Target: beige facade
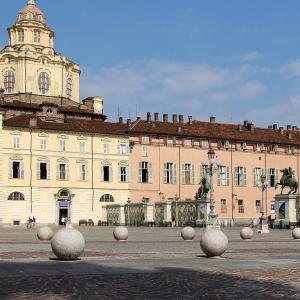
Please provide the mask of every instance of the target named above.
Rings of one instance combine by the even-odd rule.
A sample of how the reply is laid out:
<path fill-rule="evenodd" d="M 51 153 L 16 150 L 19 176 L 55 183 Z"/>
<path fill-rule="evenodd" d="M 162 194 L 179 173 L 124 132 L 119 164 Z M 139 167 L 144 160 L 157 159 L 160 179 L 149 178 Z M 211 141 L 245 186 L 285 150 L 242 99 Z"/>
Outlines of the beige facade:
<path fill-rule="evenodd" d="M 35 1 L 28 1 L 28 4 L 18 13 L 16 23 L 8 29 L 9 41 L 8 45 L 0 52 L 0 87 L 4 89 L 6 94 L 29 93 L 40 95 L 60 97 L 68 98 L 78 103 L 80 102 L 79 95 L 79 87 L 80 69 L 78 65 L 55 51 L 54 46 L 54 33 L 46 24 L 46 20 L 44 15 L 37 7 Z"/>

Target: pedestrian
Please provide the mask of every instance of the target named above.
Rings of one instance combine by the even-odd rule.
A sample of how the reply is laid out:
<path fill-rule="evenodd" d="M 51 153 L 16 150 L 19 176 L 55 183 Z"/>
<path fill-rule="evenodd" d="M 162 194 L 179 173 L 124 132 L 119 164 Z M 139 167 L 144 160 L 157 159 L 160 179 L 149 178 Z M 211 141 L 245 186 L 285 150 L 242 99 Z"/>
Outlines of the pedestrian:
<path fill-rule="evenodd" d="M 27 229 L 29 229 L 31 228 L 31 225 L 32 221 L 30 217 L 29 217 L 27 221 L 27 225 L 26 223 Z"/>
<path fill-rule="evenodd" d="M 64 225 L 65 225 L 65 217 L 63 215 L 61 219 L 61 224 Z"/>
<path fill-rule="evenodd" d="M 172 227 L 175 227 L 176 223 L 175 221 L 175 217 L 173 215 L 172 218 Z"/>
<path fill-rule="evenodd" d="M 32 222 L 33 227 L 35 227 L 36 221 L 35 217 L 33 215 Z"/>

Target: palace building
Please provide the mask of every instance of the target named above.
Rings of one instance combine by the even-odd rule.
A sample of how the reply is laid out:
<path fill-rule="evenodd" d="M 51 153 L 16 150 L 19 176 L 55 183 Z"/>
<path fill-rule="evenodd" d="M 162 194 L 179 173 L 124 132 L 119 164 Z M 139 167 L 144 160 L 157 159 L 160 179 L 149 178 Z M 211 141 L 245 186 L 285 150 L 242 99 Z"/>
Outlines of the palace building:
<path fill-rule="evenodd" d="M 208 148 L 214 149 L 218 165 L 213 178 L 216 210 L 221 221 L 249 222 L 260 217 L 263 210 L 267 216 L 273 212 L 272 202 L 276 193 L 275 187 L 281 176 L 280 170 L 290 166 L 294 170 L 294 177 L 299 179 L 299 164 L 300 132 L 297 126 L 278 127 L 277 123 L 267 128 L 259 128 L 246 121 L 242 124 L 220 124 L 212 116 L 208 122 L 195 121 L 190 117 L 186 121 L 182 115 L 173 115 L 171 121 L 165 113 L 160 121 L 158 112 L 152 116 L 149 112 L 146 119 L 128 120 L 124 124 L 122 117 L 117 123 L 108 122 L 103 109 L 103 98 L 96 96 L 79 100 L 80 67 L 54 50 L 54 33 L 46 24 L 46 19 L 33 0 L 29 0 L 27 4 L 18 14 L 15 24 L 8 29 L 9 41 L 0 54 L 0 224 L 24 224 L 29 217 L 35 216 L 38 223 L 61 223 L 62 218 L 69 217 L 72 223 L 77 223 L 81 220 L 106 221 L 113 223 L 136 223 L 142 221 L 169 222 L 173 217 L 181 218 L 181 223 L 193 221 L 198 217 L 195 197 L 201 178 L 208 173 Z M 267 186 L 262 194 L 260 177 L 266 174 Z M 182 210 L 178 212 L 178 201 Z"/>

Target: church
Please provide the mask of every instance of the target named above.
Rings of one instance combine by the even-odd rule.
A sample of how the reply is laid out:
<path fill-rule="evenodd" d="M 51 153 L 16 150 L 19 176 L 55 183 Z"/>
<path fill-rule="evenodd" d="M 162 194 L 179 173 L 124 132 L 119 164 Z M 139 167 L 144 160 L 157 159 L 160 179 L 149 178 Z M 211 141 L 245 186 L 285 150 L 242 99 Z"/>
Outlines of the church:
<path fill-rule="evenodd" d="M 8 30 L 8 43 L 0 53 L 0 223 L 17 225 L 26 223 L 27 218 L 35 216 L 37 223 L 61 224 L 62 219 L 68 218 L 76 225 L 80 220 L 107 221 L 114 223 L 125 223 L 129 218 L 158 223 L 169 222 L 175 218 L 183 225 L 199 218 L 199 210 L 195 198 L 201 179 L 208 174 L 208 150 L 213 149 L 218 163 L 213 180 L 215 206 L 220 222 L 249 223 L 263 215 L 274 214 L 274 197 L 278 192 L 275 188 L 280 179 L 282 169 L 289 167 L 293 170 L 293 177 L 299 179 L 299 164 L 300 132 L 297 126 L 287 125 L 286 129 L 274 123 L 267 128 L 260 128 L 248 121 L 238 124 L 219 124 L 212 115 L 207 122 L 194 120 L 191 116 L 185 120 L 183 115 L 174 114 L 171 119 L 166 113 L 160 120 L 159 113 L 148 113 L 145 120 L 139 117 L 135 120 L 109 122 L 104 112 L 104 99 L 96 95 L 80 100 L 80 66 L 54 50 L 54 31 L 47 25 L 45 16 L 38 7 L 35 0 L 28 0 L 27 4 L 17 14 L 16 21 Z M 297 212 L 300 219 L 300 203 Z M 265 185 L 262 190 L 262 178 Z"/>

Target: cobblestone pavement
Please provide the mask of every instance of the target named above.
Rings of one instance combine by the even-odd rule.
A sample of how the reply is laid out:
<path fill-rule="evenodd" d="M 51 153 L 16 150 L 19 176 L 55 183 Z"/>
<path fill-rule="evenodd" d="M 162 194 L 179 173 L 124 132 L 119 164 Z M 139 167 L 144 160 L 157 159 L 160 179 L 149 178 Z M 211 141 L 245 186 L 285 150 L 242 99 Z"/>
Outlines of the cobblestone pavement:
<path fill-rule="evenodd" d="M 36 229 L 9 228 L 0 228 L 0 299 L 102 299 L 300 299 L 300 241 L 292 240 L 290 230 L 275 230 L 267 235 L 255 235 L 253 241 L 246 242 L 239 239 L 239 228 L 224 230 L 229 239 L 229 248 L 222 258 L 214 259 L 207 259 L 200 250 L 199 241 L 203 230 L 197 228 L 195 242 L 184 242 L 180 237 L 180 228 L 129 228 L 129 242 L 114 242 L 112 235 L 113 227 L 78 228 L 86 238 L 85 252 L 79 260 L 71 262 L 64 262 L 54 259 L 49 242 L 39 242 L 36 237 Z"/>

